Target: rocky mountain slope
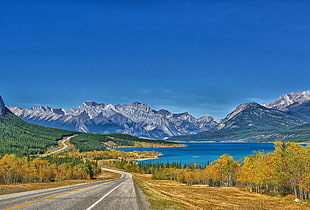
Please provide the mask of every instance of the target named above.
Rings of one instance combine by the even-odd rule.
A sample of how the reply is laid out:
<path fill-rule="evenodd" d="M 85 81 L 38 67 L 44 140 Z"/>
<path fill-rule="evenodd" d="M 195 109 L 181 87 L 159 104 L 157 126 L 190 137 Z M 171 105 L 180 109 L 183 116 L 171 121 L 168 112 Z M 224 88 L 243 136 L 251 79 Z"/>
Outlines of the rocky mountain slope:
<path fill-rule="evenodd" d="M 93 102 L 86 102 L 77 107 L 68 109 L 54 109 L 46 106 L 44 107 L 36 107 L 28 109 L 24 109 L 17 107 L 8 107 L 12 112 L 26 121 L 32 123 L 50 127 L 86 132 L 102 134 L 117 133 L 129 134 L 136 136 L 161 139 L 165 137 L 183 135 L 190 135 L 209 130 L 217 125 L 219 121 L 209 116 L 205 116 L 197 119 L 187 113 L 175 114 L 165 110 L 153 110 L 149 105 L 136 102 L 128 105 L 106 105 Z"/>
<path fill-rule="evenodd" d="M 253 102 L 254 103 L 250 103 L 242 104 L 239 106 L 215 127 L 209 131 L 203 132 L 192 136 L 178 137 L 172 139 L 177 140 L 199 140 L 220 141 L 227 140 L 231 141 L 233 140 L 258 141 L 263 140 L 265 136 L 277 132 L 282 131 L 296 127 L 304 124 L 305 122 L 302 120 L 289 115 L 281 111 L 275 109 L 271 109 Z"/>
<path fill-rule="evenodd" d="M 246 103 L 239 106 L 230 114 L 217 126 L 213 129 L 218 130 L 228 130 L 232 129 L 249 127 L 253 130 L 254 128 L 257 129 L 261 128 L 265 130 L 271 130 L 296 127 L 303 124 L 303 121 L 290 116 L 278 110 L 270 109 L 256 103 L 252 102 L 253 103 Z"/>
<path fill-rule="evenodd" d="M 310 122 L 310 91 L 301 91 L 303 92 L 299 92 L 283 95 L 278 99 L 274 102 L 267 104 L 263 104 L 265 107 L 279 110 L 284 112 L 289 115 L 296 117 L 303 120 L 307 122 Z"/>
<path fill-rule="evenodd" d="M 275 101 L 271 103 L 268 103 L 262 105 L 268 107 L 266 108 L 270 108 L 277 109 L 283 111 L 288 111 L 289 109 L 292 105 L 296 106 L 304 104 L 305 102 L 309 102 L 310 100 L 310 91 L 300 91 L 302 92 L 297 92 L 283 95 L 280 97 Z"/>

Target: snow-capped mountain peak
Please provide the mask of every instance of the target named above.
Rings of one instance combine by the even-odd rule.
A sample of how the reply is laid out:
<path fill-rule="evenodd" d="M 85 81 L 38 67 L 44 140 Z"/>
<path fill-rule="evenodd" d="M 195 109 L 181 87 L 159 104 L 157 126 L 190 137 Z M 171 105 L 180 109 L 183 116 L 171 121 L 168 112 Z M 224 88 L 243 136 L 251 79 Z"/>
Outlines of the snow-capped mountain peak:
<path fill-rule="evenodd" d="M 297 92 L 283 95 L 275 101 L 271 103 L 263 104 L 264 106 L 268 108 L 272 108 L 277 109 L 283 111 L 287 111 L 291 105 L 299 105 L 310 101 L 310 91 L 300 91 L 302 92 Z"/>
<path fill-rule="evenodd" d="M 197 119 L 188 113 L 174 114 L 166 110 L 161 110 L 157 111 L 152 109 L 148 104 L 144 104 L 139 102 L 135 102 L 131 104 L 123 105 L 117 105 L 97 103 L 92 101 L 87 101 L 77 107 L 68 109 L 55 109 L 48 107 L 37 107 L 29 109 L 23 109 L 16 107 L 10 107 L 11 111 L 25 120 L 34 123 L 52 127 L 74 130 L 85 132 L 99 133 L 103 134 L 110 133 L 122 133 L 151 138 L 162 138 L 170 136 L 195 134 L 199 132 L 208 130 L 216 125 L 218 122 L 211 117 L 207 116 Z"/>

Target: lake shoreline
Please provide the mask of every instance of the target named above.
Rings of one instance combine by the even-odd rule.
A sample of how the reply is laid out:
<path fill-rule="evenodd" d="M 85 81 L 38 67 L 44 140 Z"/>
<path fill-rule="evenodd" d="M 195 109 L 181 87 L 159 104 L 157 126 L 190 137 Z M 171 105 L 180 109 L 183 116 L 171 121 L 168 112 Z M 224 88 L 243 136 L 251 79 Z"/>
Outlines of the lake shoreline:
<path fill-rule="evenodd" d="M 251 142 L 240 140 L 235 140 L 231 141 L 174 141 L 177 143 L 273 143 L 273 144 L 277 142 L 280 142 L 278 141 L 261 142 Z M 309 145 L 310 143 L 310 142 L 294 142 L 292 143 L 304 144 Z M 288 143 L 290 142 L 285 142 Z"/>
<path fill-rule="evenodd" d="M 182 164 L 198 163 L 204 165 L 211 161 L 214 161 L 220 158 L 221 155 L 226 154 L 230 155 L 236 160 L 240 160 L 242 161 L 244 157 L 254 154 L 255 151 L 269 152 L 274 151 L 274 144 L 270 143 L 255 143 L 233 142 L 235 143 L 227 142 L 191 142 L 187 142 L 187 147 L 172 147 L 150 148 L 120 148 L 115 150 L 120 150 L 128 152 L 139 151 L 155 151 L 162 154 L 161 156 L 155 157 L 138 158 L 132 161 L 140 162 L 140 161 L 148 163 L 149 162 L 155 162 L 153 163 L 162 162 L 162 163 L 169 162 L 182 162 Z"/>
<path fill-rule="evenodd" d="M 159 159 L 159 156 L 163 156 L 161 155 L 158 156 L 146 158 L 131 159 L 128 159 L 128 161 L 141 161 L 150 160 Z"/>
<path fill-rule="evenodd" d="M 115 146 L 112 148 L 110 149 L 127 149 L 140 148 L 138 149 L 145 148 L 175 148 L 184 147 L 188 147 L 187 145 L 179 144 L 178 145 L 170 146 L 165 145 L 161 146 L 152 146 L 146 147 L 148 146 L 144 147 L 130 146 Z"/>

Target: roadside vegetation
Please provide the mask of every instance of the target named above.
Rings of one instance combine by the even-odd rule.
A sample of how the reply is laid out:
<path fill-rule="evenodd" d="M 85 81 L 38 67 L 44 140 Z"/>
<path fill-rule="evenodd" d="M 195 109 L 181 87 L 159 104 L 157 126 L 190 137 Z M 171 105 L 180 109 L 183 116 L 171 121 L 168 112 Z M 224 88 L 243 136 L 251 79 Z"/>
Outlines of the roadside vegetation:
<path fill-rule="evenodd" d="M 245 158 L 244 163 L 234 161 L 232 156 L 226 155 L 222 155 L 219 159 L 209 163 L 206 167 L 195 164 L 191 164 L 183 166 L 181 163 L 148 163 L 146 164 L 142 163 L 138 164 L 134 162 L 124 161 L 120 161 L 116 166 L 131 172 L 136 172 L 144 174 L 151 174 L 153 180 L 165 180 L 176 181 L 182 184 L 190 185 L 204 185 L 214 187 L 241 187 L 246 189 L 250 192 L 255 192 L 268 195 L 281 196 L 294 195 L 294 197 L 306 202 L 310 197 L 310 145 L 304 146 L 294 143 L 275 143 L 275 151 L 267 154 L 260 152 Z"/>
<path fill-rule="evenodd" d="M 152 175 L 148 174 L 134 173 L 134 180 L 147 196 L 152 209 L 157 210 L 157 209 L 174 210 L 198 210 L 202 209 L 223 210 L 231 209 L 238 210 L 268 210 L 272 209 L 277 210 L 301 210 L 310 209 L 310 206 L 302 202 L 296 203 L 295 201 L 295 196 L 291 195 L 285 196 L 272 196 L 260 194 L 254 192 L 250 192 L 242 187 L 213 187 L 205 185 L 189 185 L 177 182 L 176 181 L 152 179 Z"/>
<path fill-rule="evenodd" d="M 91 179 L 100 173 L 100 169 L 96 164 L 89 161 L 83 162 L 80 158 L 71 157 L 63 155 L 54 155 L 53 157 L 39 158 L 30 159 L 27 157 L 18 157 L 13 154 L 8 155 L 4 155 L 0 160 L 0 183 L 3 184 L 29 183 L 40 182 L 44 182 L 61 181 L 67 179 Z"/>
<path fill-rule="evenodd" d="M 102 151 L 82 152 L 74 151 L 56 154 L 44 157 L 19 157 L 14 154 L 7 154 L 0 158 L 0 184 L 36 183 L 64 181 L 65 180 L 89 180 L 97 178 L 101 172 L 101 166 L 97 163 L 101 160 L 109 160 L 108 165 L 113 165 L 119 159 L 133 159 L 154 157 L 160 153 L 150 151 L 142 152 L 138 151 L 134 152 L 128 152 L 112 150 L 110 151 Z"/>

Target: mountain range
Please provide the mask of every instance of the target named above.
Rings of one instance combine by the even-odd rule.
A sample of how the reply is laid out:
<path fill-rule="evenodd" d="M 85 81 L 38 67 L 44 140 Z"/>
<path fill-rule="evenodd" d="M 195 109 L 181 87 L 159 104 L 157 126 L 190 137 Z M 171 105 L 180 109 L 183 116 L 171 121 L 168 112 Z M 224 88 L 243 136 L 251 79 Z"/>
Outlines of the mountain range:
<path fill-rule="evenodd" d="M 112 146 L 132 146 L 136 145 L 141 146 L 171 146 L 177 143 L 157 140 L 144 139 L 124 134 L 108 134 L 104 135 L 85 133 L 41 126 L 29 123 L 26 122 L 15 115 L 6 108 L 1 96 L 0 97 L 0 157 L 6 154 L 16 154 L 20 156 L 41 154 L 52 148 L 58 147 L 59 140 L 67 136 L 76 135 L 70 139 L 70 144 L 75 147 L 73 149 L 82 152 L 98 150 L 97 151 L 105 150 Z"/>
<path fill-rule="evenodd" d="M 307 140 L 310 135 L 308 123 L 310 123 L 310 91 L 302 91 L 283 95 L 272 103 L 260 104 L 254 102 L 242 104 L 223 119 L 219 120 L 209 116 L 205 116 L 200 118 L 195 118 L 188 113 L 175 114 L 163 109 L 159 110 L 154 110 L 148 105 L 137 102 L 126 105 L 105 105 L 101 103 L 91 102 L 85 102 L 78 107 L 67 109 L 55 109 L 45 106 L 26 109 L 7 106 L 9 110 L 26 121 L 32 123 L 50 127 L 86 132 L 103 134 L 118 133 L 128 134 L 141 137 L 160 139 L 169 137 L 170 140 L 189 140 L 226 141 L 230 140 L 257 141 L 282 140 L 286 139 L 293 140 Z"/>
<path fill-rule="evenodd" d="M 184 135 L 190 135 L 209 130 L 218 124 L 219 120 L 206 116 L 197 119 L 188 113 L 175 114 L 163 109 L 159 110 L 154 110 L 148 105 L 137 102 L 127 105 L 105 105 L 101 103 L 91 102 L 85 102 L 78 107 L 67 109 L 54 109 L 47 106 L 36 107 L 28 109 L 23 109 L 19 107 L 12 107 L 8 106 L 11 112 L 28 122 L 49 127 L 92 133 L 104 134 L 117 133 L 128 134 L 136 136 L 157 139 L 161 139 L 166 137 Z"/>
<path fill-rule="evenodd" d="M 239 106 L 216 126 L 208 131 L 199 133 L 197 135 L 173 137 L 169 140 L 190 140 L 194 141 L 197 140 L 201 141 L 205 140 L 210 141 L 278 141 L 282 140 L 297 141 L 310 141 L 310 91 L 304 91 L 284 95 L 282 96 L 274 102 L 267 104 L 263 104 L 261 105 L 255 102 L 242 104 Z"/>

